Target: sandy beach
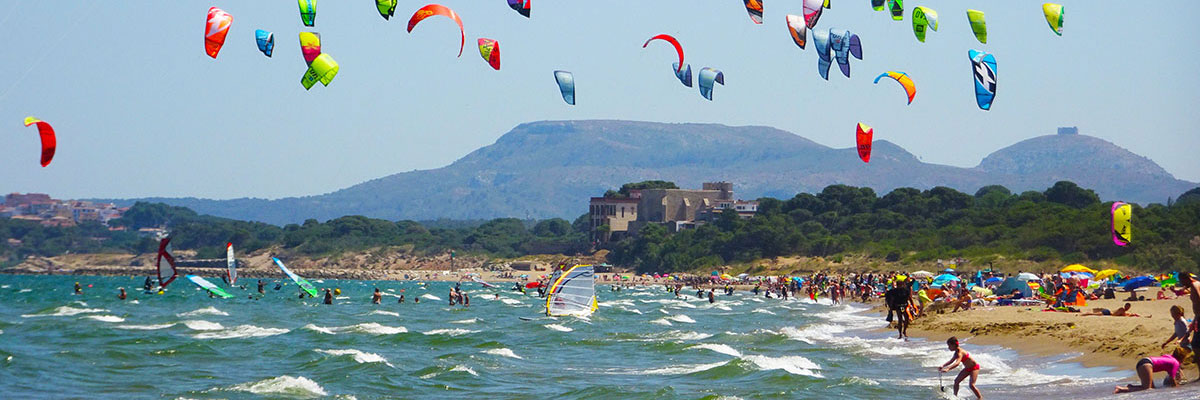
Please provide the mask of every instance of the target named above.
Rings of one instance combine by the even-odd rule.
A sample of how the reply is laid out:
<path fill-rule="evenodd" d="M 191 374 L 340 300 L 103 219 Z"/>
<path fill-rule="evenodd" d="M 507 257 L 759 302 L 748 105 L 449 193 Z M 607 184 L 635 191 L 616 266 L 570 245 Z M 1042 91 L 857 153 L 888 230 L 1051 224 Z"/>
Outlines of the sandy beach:
<path fill-rule="evenodd" d="M 934 313 L 916 320 L 910 330 L 910 335 L 939 341 L 951 336 L 969 339 L 969 343 L 1002 345 L 1026 353 L 1042 355 L 1079 353 L 1075 360 L 1086 366 L 1105 366 L 1132 371 L 1137 359 L 1148 356 L 1157 356 L 1170 352 L 1173 347 L 1159 347 L 1173 333 L 1173 323 L 1168 310 L 1173 305 L 1184 306 L 1187 316 L 1191 315 L 1190 304 L 1186 296 L 1170 300 L 1132 302 L 1131 311 L 1144 317 L 1081 316 L 1077 313 L 1044 312 L 1041 307 L 998 306 L 994 307 L 977 307 L 969 311 Z M 1084 312 L 1096 308 L 1116 309 L 1124 305 L 1125 300 L 1090 300 Z M 1184 378 L 1190 381 L 1198 379 L 1196 367 L 1189 362 L 1184 368 Z"/>

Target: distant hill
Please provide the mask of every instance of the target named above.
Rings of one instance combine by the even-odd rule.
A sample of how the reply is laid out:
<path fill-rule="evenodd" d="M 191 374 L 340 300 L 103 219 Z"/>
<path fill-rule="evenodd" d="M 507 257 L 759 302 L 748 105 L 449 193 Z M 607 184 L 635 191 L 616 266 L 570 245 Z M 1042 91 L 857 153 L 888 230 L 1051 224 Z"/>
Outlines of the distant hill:
<path fill-rule="evenodd" d="M 698 187 L 703 181 L 733 181 L 737 198 L 749 199 L 765 196 L 789 198 L 800 192 L 816 192 L 833 183 L 870 187 L 882 194 L 896 188 L 946 186 L 970 193 L 985 185 L 1001 184 L 1016 192 L 1045 189 L 1058 180 L 1069 180 L 1096 191 L 1104 200 L 1118 199 L 1140 203 L 1163 202 L 1198 185 L 1175 178 L 1153 162 L 1099 138 L 1081 135 L 1056 135 L 1031 138 L 989 155 L 975 169 L 923 163 L 901 147 L 886 141 L 875 141 L 871 163 L 861 163 L 854 148 L 834 149 L 782 130 L 759 126 L 735 127 L 712 124 L 672 124 L 606 120 L 533 122 L 520 125 L 496 141 L 442 168 L 395 174 L 322 195 L 273 200 L 255 199 L 211 200 L 188 198 L 160 198 L 115 200 L 126 205 L 140 199 L 187 207 L 205 214 L 280 224 L 301 222 L 311 217 L 322 221 L 346 215 L 359 215 L 396 220 L 522 218 L 575 217 L 586 212 L 588 198 L 628 182 L 656 179 L 673 181 L 685 188 Z"/>

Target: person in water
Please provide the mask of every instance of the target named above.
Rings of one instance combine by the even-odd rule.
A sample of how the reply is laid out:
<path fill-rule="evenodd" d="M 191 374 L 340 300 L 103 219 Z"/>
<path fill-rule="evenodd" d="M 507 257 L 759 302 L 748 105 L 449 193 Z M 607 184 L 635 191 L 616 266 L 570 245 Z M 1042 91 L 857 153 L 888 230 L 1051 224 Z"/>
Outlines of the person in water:
<path fill-rule="evenodd" d="M 1141 383 L 1135 385 L 1117 386 L 1114 390 L 1114 394 L 1133 392 L 1150 389 L 1154 389 L 1153 376 L 1153 372 L 1166 372 L 1167 374 L 1163 381 L 1163 386 L 1168 387 L 1172 387 L 1177 386 L 1180 382 L 1180 377 L 1181 365 L 1186 356 L 1186 351 L 1181 348 L 1176 348 L 1176 350 L 1170 354 L 1157 357 L 1146 357 L 1139 360 L 1135 366 L 1135 370 Z"/>
<path fill-rule="evenodd" d="M 331 290 L 329 289 L 325 289 L 324 304 L 328 305 L 332 305 L 333 303 L 333 295 Z"/>
<path fill-rule="evenodd" d="M 399 296 L 398 300 L 398 304 L 401 304 L 405 302 L 405 297 L 403 294 Z"/>
<path fill-rule="evenodd" d="M 470 302 L 469 297 L 466 293 L 461 293 L 461 302 L 464 307 L 468 307 L 470 306 Z"/>
<path fill-rule="evenodd" d="M 419 304 L 420 300 L 420 297 L 415 297 L 414 300 L 414 304 Z"/>
<path fill-rule="evenodd" d="M 968 387 L 978 399 L 982 399 L 982 395 L 976 386 L 976 382 L 981 368 L 979 364 L 964 350 L 960 346 L 957 337 L 950 337 L 947 341 L 948 349 L 954 353 L 953 357 L 939 368 L 939 372 L 947 372 L 957 367 L 961 364 L 963 368 L 954 381 L 954 395 L 957 397 L 960 387 L 960 382 L 969 377 Z"/>
<path fill-rule="evenodd" d="M 711 305 L 711 303 L 715 303 L 715 300 L 714 291 L 710 289 L 708 292 L 707 297 Z"/>
<path fill-rule="evenodd" d="M 262 280 L 258 280 L 257 285 L 257 291 L 261 294 L 265 294 L 264 287 L 264 283 Z"/>
<path fill-rule="evenodd" d="M 125 289 L 122 287 L 123 288 L 119 288 L 119 292 L 118 297 L 119 300 L 125 300 L 127 297 Z"/>
<path fill-rule="evenodd" d="M 74 294 L 82 294 L 82 288 L 79 282 L 75 282 L 74 287 Z"/>
<path fill-rule="evenodd" d="M 152 280 L 151 277 L 147 276 L 145 280 L 143 285 L 144 291 L 148 292 L 152 290 L 153 286 Z"/>
<path fill-rule="evenodd" d="M 381 291 L 377 288 L 375 288 L 374 291 L 372 299 L 372 303 L 375 304 L 381 304 L 382 296 Z"/>

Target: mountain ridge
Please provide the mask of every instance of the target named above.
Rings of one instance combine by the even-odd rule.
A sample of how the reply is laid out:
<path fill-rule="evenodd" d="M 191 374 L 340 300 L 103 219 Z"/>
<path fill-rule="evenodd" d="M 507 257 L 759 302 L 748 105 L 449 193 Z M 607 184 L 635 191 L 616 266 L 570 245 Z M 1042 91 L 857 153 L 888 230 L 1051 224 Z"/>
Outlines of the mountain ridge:
<path fill-rule="evenodd" d="M 140 201 L 155 201 L 190 208 L 204 214 L 279 224 L 297 223 L 309 218 L 326 220 L 350 214 L 395 220 L 466 219 L 575 217 L 587 211 L 587 198 L 629 182 L 656 179 L 673 181 L 685 188 L 699 187 L 701 182 L 722 180 L 733 182 L 736 197 L 750 199 L 767 196 L 787 199 L 800 192 L 816 192 L 833 183 L 873 187 L 880 195 L 899 187 L 929 188 L 942 185 L 970 193 L 985 185 L 1000 184 L 1014 191 L 1043 190 L 1059 180 L 1069 180 L 1096 191 L 1104 200 L 1121 200 L 1142 203 L 1163 202 L 1198 185 L 1177 179 L 1152 161 L 1099 138 L 1083 135 L 1053 135 L 1033 137 L 993 152 L 971 168 L 925 163 L 899 145 L 883 140 L 874 141 L 870 164 L 859 161 L 855 148 L 831 148 L 787 131 L 765 126 L 728 126 L 716 124 L 664 123 L 612 120 L 577 121 L 543 121 L 520 124 L 488 146 L 480 147 L 445 167 L 392 174 L 325 194 L 272 200 L 248 198 L 221 200 L 189 198 L 154 198 L 110 200 L 122 205 Z"/>

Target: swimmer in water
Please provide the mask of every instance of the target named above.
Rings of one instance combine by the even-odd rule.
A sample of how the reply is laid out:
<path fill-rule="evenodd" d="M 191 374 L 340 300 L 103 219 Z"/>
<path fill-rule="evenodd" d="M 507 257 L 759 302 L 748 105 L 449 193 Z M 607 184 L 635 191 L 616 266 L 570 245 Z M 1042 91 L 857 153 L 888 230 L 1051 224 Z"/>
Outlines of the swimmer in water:
<path fill-rule="evenodd" d="M 82 288 L 79 282 L 75 282 L 74 287 L 74 294 L 82 294 Z"/>
<path fill-rule="evenodd" d="M 401 304 L 405 302 L 405 297 L 404 295 L 400 295 L 398 299 L 398 304 Z"/>
<path fill-rule="evenodd" d="M 375 304 L 381 304 L 382 295 L 379 289 L 375 288 L 372 299 L 372 303 Z"/>
<path fill-rule="evenodd" d="M 257 285 L 257 291 L 261 294 L 265 294 L 264 287 L 264 283 L 262 280 L 258 280 Z"/>
<path fill-rule="evenodd" d="M 329 289 L 325 289 L 324 304 L 328 305 L 332 305 L 333 303 L 333 295 L 331 290 Z"/>
<path fill-rule="evenodd" d="M 119 288 L 119 292 L 118 297 L 119 300 L 125 300 L 127 297 L 126 292 L 124 288 Z"/>

